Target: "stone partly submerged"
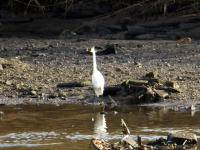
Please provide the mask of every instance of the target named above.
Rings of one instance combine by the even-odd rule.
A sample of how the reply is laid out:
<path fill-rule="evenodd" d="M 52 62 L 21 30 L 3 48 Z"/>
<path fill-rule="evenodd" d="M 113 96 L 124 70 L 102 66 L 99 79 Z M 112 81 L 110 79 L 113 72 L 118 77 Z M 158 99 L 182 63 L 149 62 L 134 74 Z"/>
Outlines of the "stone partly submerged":
<path fill-rule="evenodd" d="M 180 145 L 195 144 L 197 144 L 197 138 L 196 134 L 192 133 L 180 132 L 176 132 L 174 133 L 170 133 L 167 137 L 167 141 L 171 141 L 172 143 L 176 143 Z"/>
<path fill-rule="evenodd" d="M 162 137 L 154 141 L 149 142 L 145 144 L 144 143 L 143 144 L 140 136 L 139 135 L 136 141 L 131 135 L 130 137 L 130 132 L 126 124 L 122 118 L 121 123 L 123 136 L 122 139 L 117 142 L 113 143 L 110 142 L 103 139 L 101 139 L 95 138 L 91 139 L 90 148 L 88 149 L 103 150 L 192 150 L 197 148 L 197 138 L 196 134 L 186 132 L 182 132 L 170 133 L 167 137 L 167 139 L 166 139 Z"/>
<path fill-rule="evenodd" d="M 151 147 L 156 150 L 169 150 L 167 149 L 174 150 L 196 150 L 197 148 L 197 138 L 196 134 L 187 132 L 176 132 L 172 133 L 169 133 L 167 137 L 167 139 L 161 137 L 155 141 L 149 142 L 151 143 L 145 144 L 149 147 Z"/>
<path fill-rule="evenodd" d="M 105 88 L 105 91 L 104 96 L 108 95 L 115 96 L 115 100 L 124 103 L 129 104 L 127 103 L 135 104 L 150 103 L 162 101 L 164 99 L 170 98 L 170 97 L 173 93 L 177 93 L 177 94 L 181 92 L 178 84 L 174 81 L 165 81 L 159 78 L 158 77 L 158 73 L 156 72 L 149 72 L 141 79 L 137 79 L 125 80 L 121 85 L 114 87 L 109 88 Z"/>
<path fill-rule="evenodd" d="M 150 72 L 143 76 L 145 77 L 138 79 L 132 79 L 123 81 L 123 82 L 113 86 L 109 86 L 105 87 L 103 96 L 109 98 L 105 98 L 105 104 L 109 104 L 110 100 L 109 96 L 112 96 L 115 101 L 118 102 L 115 104 L 139 104 L 150 103 L 159 102 L 165 99 L 167 99 L 172 98 L 174 94 L 179 94 L 181 91 L 179 86 L 177 82 L 175 81 L 167 80 L 163 80 L 159 75 L 157 72 Z M 62 97 L 66 97 L 66 94 L 62 92 L 63 90 L 68 89 L 83 88 L 91 85 L 88 83 L 84 81 L 78 81 L 80 82 L 74 81 L 70 81 L 72 82 L 64 83 L 60 83 L 56 85 L 59 90 L 49 96 L 50 98 L 54 98 L 58 97 L 62 99 Z"/>

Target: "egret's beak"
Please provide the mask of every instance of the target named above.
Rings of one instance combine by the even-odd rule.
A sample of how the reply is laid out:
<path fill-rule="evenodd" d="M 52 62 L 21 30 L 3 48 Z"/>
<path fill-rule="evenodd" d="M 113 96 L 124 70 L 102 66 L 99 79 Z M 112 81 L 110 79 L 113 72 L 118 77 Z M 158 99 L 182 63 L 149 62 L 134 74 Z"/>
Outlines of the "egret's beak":
<path fill-rule="evenodd" d="M 90 52 L 95 52 L 95 47 L 93 46 L 90 50 Z"/>
<path fill-rule="evenodd" d="M 86 48 L 86 52 L 93 53 L 95 50 L 94 51 L 95 47 L 91 47 L 93 48 Z"/>
<path fill-rule="evenodd" d="M 91 48 L 86 48 L 86 52 L 89 54 L 92 54 Z"/>

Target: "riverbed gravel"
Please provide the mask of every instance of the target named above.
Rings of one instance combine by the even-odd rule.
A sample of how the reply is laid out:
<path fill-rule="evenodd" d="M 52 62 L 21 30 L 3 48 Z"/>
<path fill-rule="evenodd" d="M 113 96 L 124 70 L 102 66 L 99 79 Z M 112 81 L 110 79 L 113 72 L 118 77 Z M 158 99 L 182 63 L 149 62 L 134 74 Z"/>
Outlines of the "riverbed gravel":
<path fill-rule="evenodd" d="M 157 72 L 159 79 L 173 81 L 177 83 L 180 89 L 180 93 L 171 94 L 169 98 L 158 103 L 176 105 L 188 105 L 200 103 L 200 41 L 181 42 L 166 40 L 155 40 L 151 41 L 147 40 L 144 41 L 140 40 L 114 40 L 92 39 L 83 38 L 71 39 L 54 39 L 26 38 L 19 38 L 13 37 L 11 38 L 1 38 L 0 41 L 0 101 L 1 105 L 8 104 L 35 103 L 48 103 L 52 104 L 75 103 L 85 103 L 94 98 L 95 97 L 91 83 L 92 63 L 92 56 L 85 49 L 95 46 L 98 51 L 103 51 L 110 45 L 115 47 L 115 53 L 111 54 L 107 54 L 97 55 L 97 61 L 98 69 L 101 71 L 105 78 L 106 86 L 113 86 L 121 84 L 125 80 L 142 79 L 148 72 Z M 74 83 L 78 83 L 74 87 Z M 65 85 L 62 87 L 58 86 L 60 85 Z"/>

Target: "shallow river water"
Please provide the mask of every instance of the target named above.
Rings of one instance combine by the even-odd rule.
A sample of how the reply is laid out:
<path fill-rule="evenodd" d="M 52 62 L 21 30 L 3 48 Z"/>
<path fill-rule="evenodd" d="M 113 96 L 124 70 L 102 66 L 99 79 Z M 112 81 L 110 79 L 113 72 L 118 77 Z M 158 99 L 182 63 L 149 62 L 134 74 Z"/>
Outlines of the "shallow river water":
<path fill-rule="evenodd" d="M 95 119 L 97 121 L 97 114 L 101 109 L 101 108 L 94 106 L 75 105 L 69 104 L 67 105 L 58 106 L 50 105 L 28 105 L 6 106 L 0 106 L 0 150 L 88 150 L 90 141 L 94 137 L 98 136 L 94 130 Z M 189 112 L 178 112 L 162 108 L 162 109 L 149 107 L 129 106 L 124 106 L 114 112 L 108 112 L 105 114 L 105 118 L 107 126 L 107 134 L 100 135 L 107 140 L 117 140 L 122 137 L 120 123 L 122 117 L 127 124 L 131 132 L 131 134 L 135 139 L 139 134 L 142 138 L 142 141 L 148 141 L 162 137 L 166 138 L 167 132 L 180 131 L 188 131 L 196 134 L 200 143 L 200 112 L 193 113 Z M 200 149 L 200 145 L 198 145 L 198 149 Z"/>

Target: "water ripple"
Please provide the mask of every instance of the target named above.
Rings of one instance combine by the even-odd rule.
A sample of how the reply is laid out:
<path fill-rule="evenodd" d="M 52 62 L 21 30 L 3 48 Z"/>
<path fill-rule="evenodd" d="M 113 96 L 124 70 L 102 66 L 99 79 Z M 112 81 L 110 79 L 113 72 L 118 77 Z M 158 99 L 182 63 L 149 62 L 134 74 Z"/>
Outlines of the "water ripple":
<path fill-rule="evenodd" d="M 50 139 L 54 139 L 54 138 L 59 136 L 61 134 L 54 132 L 25 132 L 23 133 L 12 133 L 2 136 L 0 136 L 0 147 L 10 147 L 21 146 L 25 146 L 29 147 L 34 146 L 48 145 L 61 144 L 59 143 L 49 143 L 48 140 Z"/>
<path fill-rule="evenodd" d="M 68 135 L 68 133 L 64 132 L 60 133 L 52 131 L 53 132 L 30 132 L 16 133 L 12 133 L 2 136 L 0 136 L 0 147 L 9 147 L 24 146 L 28 147 L 37 146 L 50 145 L 61 144 L 63 143 L 63 139 L 66 140 L 90 140 L 93 138 L 98 138 L 108 140 L 118 140 L 122 138 L 122 134 L 104 134 L 100 135 L 96 134 L 82 134 L 78 132 Z M 147 140 L 148 141 L 157 139 L 164 136 L 160 135 L 165 132 L 167 133 L 177 131 L 188 131 L 200 134 L 200 129 L 183 130 L 170 128 L 166 129 L 164 128 L 154 129 L 146 128 L 146 127 L 139 130 L 140 134 L 138 133 L 142 138 L 143 140 Z M 137 139 L 137 135 L 130 135 L 132 138 Z M 199 139 L 200 137 L 198 134 L 197 138 Z M 59 142 L 55 142 L 55 140 L 57 141 Z M 163 137 L 166 138 L 166 137 L 167 136 Z"/>
<path fill-rule="evenodd" d="M 14 147 L 21 146 L 32 147 L 39 146 L 52 145 L 63 144 L 61 143 L 55 143 L 41 144 L 31 144 L 23 143 L 17 144 L 11 143 L 7 144 L 9 143 L 5 144 L 7 143 L 0 143 L 0 147 L 2 148 L 3 147 Z"/>

